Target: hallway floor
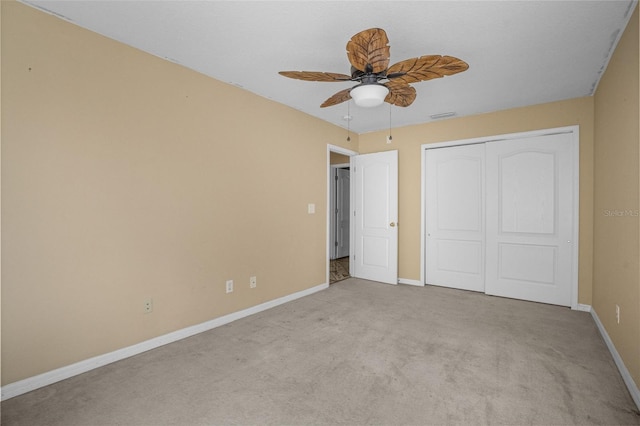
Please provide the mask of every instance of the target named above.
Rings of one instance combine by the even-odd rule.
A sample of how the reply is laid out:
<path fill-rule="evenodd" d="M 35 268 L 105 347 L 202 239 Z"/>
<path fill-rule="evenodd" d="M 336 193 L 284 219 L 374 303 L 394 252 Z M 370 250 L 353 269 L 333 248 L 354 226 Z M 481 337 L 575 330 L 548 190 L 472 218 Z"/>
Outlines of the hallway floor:
<path fill-rule="evenodd" d="M 346 257 L 330 260 L 330 284 L 343 280 L 350 277 L 349 272 L 349 256 Z"/>

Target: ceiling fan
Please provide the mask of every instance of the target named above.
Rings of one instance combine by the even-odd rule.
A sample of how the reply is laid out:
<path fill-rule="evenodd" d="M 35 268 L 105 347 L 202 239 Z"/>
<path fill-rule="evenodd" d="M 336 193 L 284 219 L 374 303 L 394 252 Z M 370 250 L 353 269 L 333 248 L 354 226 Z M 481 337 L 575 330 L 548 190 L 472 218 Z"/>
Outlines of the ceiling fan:
<path fill-rule="evenodd" d="M 353 98 L 357 105 L 367 107 L 378 106 L 384 102 L 401 107 L 411 106 L 416 96 L 416 89 L 409 84 L 459 73 L 469 69 L 467 63 L 455 57 L 436 55 L 426 55 L 401 61 L 389 67 L 390 46 L 385 30 L 378 28 L 372 28 L 356 33 L 346 45 L 348 59 L 351 64 L 351 75 L 327 72 L 303 71 L 281 71 L 280 74 L 286 77 L 308 81 L 331 82 L 353 81 L 360 83 L 353 87 L 338 92 L 321 104 L 322 108 L 335 105 Z"/>

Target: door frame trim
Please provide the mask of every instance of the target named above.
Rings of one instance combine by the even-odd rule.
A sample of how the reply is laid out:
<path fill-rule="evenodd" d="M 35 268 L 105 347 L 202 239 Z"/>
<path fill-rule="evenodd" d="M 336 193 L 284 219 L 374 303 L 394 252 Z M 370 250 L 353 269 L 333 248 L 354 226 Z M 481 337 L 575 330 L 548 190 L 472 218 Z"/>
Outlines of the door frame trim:
<path fill-rule="evenodd" d="M 573 222 L 573 248 L 571 294 L 571 309 L 576 311 L 579 307 L 578 303 L 579 247 L 580 243 L 579 224 L 579 198 L 580 188 L 579 181 L 580 151 L 579 125 L 544 129 L 466 139 L 455 140 L 433 143 L 421 144 L 421 220 L 420 229 L 421 237 L 420 260 L 420 284 L 425 287 L 426 264 L 425 260 L 426 246 L 426 187 L 425 183 L 426 173 L 426 150 L 430 149 L 482 143 L 496 141 L 507 140 L 568 133 L 572 134 L 572 138 L 574 174 L 572 180 L 574 194 L 573 199 L 573 209 L 574 213 Z"/>
<path fill-rule="evenodd" d="M 332 170 L 330 158 L 332 152 L 352 157 L 359 154 L 358 152 L 332 144 L 327 144 L 326 159 L 326 241 L 325 264 L 325 273 L 326 271 L 325 281 L 327 285 L 330 283 L 330 265 L 331 249 L 330 245 L 331 239 L 331 214 L 330 210 L 331 198 L 331 172 Z M 352 236 L 350 234 L 350 252 L 349 256 L 351 257 L 353 248 Z M 350 204 L 353 205 L 353 191 L 350 191 Z M 350 262 L 350 274 L 352 274 L 352 262 Z"/>

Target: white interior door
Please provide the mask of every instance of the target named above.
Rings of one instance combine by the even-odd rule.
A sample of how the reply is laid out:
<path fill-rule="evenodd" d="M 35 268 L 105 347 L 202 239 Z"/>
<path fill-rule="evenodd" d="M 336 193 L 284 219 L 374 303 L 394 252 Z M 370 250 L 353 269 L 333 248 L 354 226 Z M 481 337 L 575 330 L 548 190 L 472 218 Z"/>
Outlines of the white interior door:
<path fill-rule="evenodd" d="M 335 246 L 336 252 L 336 258 L 349 256 L 350 222 L 350 170 L 347 168 L 337 168 L 336 185 L 336 242 Z"/>
<path fill-rule="evenodd" d="M 486 142 L 487 242 L 486 250 L 487 266 L 485 289 L 487 294 L 567 306 L 571 306 L 573 270 L 574 167 L 572 135 L 568 133 L 533 137 L 502 142 Z"/>
<path fill-rule="evenodd" d="M 429 284 L 483 292 L 485 276 L 484 258 L 485 242 L 484 207 L 485 161 L 485 144 L 475 144 L 425 150 L 426 210 L 425 282 Z"/>
<path fill-rule="evenodd" d="M 398 199 L 398 158 L 397 151 L 386 151 L 378 153 L 359 155 L 351 158 L 351 170 L 354 183 L 354 238 L 355 244 L 352 262 L 354 266 L 353 273 L 355 277 L 393 284 L 397 284 L 397 254 L 398 242 L 397 223 L 398 211 L 397 207 Z"/>

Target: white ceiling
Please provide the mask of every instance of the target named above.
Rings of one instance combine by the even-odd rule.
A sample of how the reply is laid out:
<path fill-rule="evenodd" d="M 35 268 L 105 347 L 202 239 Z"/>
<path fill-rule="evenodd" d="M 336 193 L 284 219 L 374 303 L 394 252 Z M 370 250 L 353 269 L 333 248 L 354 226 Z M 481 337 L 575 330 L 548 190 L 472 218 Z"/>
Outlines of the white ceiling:
<path fill-rule="evenodd" d="M 29 4 L 93 31 L 345 128 L 348 108 L 352 117 L 351 130 L 362 133 L 388 128 L 390 123 L 395 127 L 432 121 L 431 115 L 449 112 L 464 116 L 522 106 L 592 95 L 636 4 L 636 0 L 574 1 L 274 1 L 116 1 L 82 0 L 76 1 L 22 0 Z M 348 82 L 323 83 L 288 79 L 277 74 L 282 70 L 324 71 L 351 74 L 345 47 L 351 35 L 371 27 L 382 27 L 390 38 L 391 64 L 412 57 L 431 54 L 456 56 L 471 65 L 468 71 L 450 77 L 413 84 L 417 91 L 417 100 L 407 108 L 384 106 L 367 109 L 355 106 L 352 102 L 321 109 L 319 105 L 332 94 L 354 85 Z"/>

